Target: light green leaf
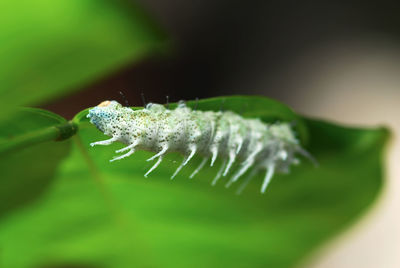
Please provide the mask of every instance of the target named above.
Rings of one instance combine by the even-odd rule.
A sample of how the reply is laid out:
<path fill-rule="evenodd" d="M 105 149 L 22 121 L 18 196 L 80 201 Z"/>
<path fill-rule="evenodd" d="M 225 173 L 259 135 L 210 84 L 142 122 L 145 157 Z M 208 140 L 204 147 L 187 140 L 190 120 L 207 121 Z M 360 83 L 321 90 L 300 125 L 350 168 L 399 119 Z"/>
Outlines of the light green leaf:
<path fill-rule="evenodd" d="M 53 0 L 19 1 L 5 0 L 0 3 L 0 60 L 3 66 L 0 70 L 0 102 L 2 111 L 0 118 L 3 118 L 18 106 L 23 105 L 41 104 L 52 98 L 61 96 L 87 84 L 98 78 L 127 64 L 142 58 L 150 53 L 164 48 L 165 35 L 147 19 L 142 10 L 127 1 L 117 0 Z"/>

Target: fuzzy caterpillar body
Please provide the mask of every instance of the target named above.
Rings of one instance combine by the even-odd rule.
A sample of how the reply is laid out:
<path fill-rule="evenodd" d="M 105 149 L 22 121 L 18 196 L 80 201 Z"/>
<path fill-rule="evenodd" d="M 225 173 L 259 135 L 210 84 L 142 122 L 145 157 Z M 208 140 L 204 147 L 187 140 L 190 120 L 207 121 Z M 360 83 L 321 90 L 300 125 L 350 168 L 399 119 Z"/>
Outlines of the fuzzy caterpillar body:
<path fill-rule="evenodd" d="M 101 131 L 106 135 L 111 136 L 108 140 L 91 143 L 91 146 L 98 145 L 108 145 L 118 140 L 128 146 L 116 151 L 118 153 L 127 152 L 109 161 L 119 160 L 131 155 L 137 150 L 145 150 L 157 153 L 147 161 L 158 160 L 145 175 L 145 177 L 160 164 L 165 154 L 172 152 L 180 152 L 185 158 L 172 176 L 172 180 L 182 168 L 197 153 L 204 157 L 200 164 L 191 175 L 190 178 L 197 174 L 209 159 L 212 167 L 217 157 L 223 158 L 223 163 L 212 183 L 214 185 L 223 176 L 229 175 L 234 163 L 241 163 L 225 185 L 229 186 L 235 182 L 250 169 L 252 170 L 239 189 L 240 192 L 256 173 L 263 169 L 266 173 L 261 189 L 263 194 L 275 172 L 287 172 L 291 164 L 297 164 L 299 160 L 295 157 L 295 153 L 306 154 L 300 145 L 288 123 L 280 123 L 268 124 L 256 119 L 248 119 L 230 111 L 195 111 L 188 107 L 182 102 L 173 110 L 167 109 L 163 105 L 150 103 L 143 110 L 133 110 L 114 101 L 104 101 L 99 105 L 89 110 L 88 119 Z"/>

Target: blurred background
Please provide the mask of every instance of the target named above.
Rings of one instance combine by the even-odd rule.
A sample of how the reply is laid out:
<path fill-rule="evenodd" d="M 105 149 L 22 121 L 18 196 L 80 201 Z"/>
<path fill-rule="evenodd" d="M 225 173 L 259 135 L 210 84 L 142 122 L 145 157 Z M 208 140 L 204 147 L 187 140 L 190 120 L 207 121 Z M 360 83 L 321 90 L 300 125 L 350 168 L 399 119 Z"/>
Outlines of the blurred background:
<path fill-rule="evenodd" d="M 315 254 L 316 258 L 304 266 L 317 268 L 344 267 L 400 267 L 399 255 L 400 249 L 400 167 L 400 119 L 400 3 L 396 1 L 265 1 L 208 0 L 196 1 L 173 0 L 139 0 L 139 4 L 159 24 L 170 40 L 170 52 L 143 57 L 139 62 L 122 64 L 112 72 L 80 85 L 79 89 L 58 99 L 37 104 L 70 119 L 82 109 L 93 106 L 106 99 L 116 99 L 123 102 L 119 91 L 123 92 L 131 106 L 142 106 L 141 93 L 143 92 L 147 101 L 164 103 L 167 95 L 171 101 L 235 94 L 257 94 L 277 99 L 287 104 L 301 114 L 353 125 L 366 126 L 386 125 L 394 134 L 387 156 L 387 181 L 384 192 L 375 206 L 360 223 Z"/>

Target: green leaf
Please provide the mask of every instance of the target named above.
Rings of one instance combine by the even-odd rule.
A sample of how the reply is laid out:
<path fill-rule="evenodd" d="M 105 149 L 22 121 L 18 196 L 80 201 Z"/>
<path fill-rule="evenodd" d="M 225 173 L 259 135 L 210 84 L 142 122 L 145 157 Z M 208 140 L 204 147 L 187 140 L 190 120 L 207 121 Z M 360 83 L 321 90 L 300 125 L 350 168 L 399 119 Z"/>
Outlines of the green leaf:
<path fill-rule="evenodd" d="M 66 157 L 70 149 L 70 142 L 54 142 L 58 140 L 63 140 L 76 133 L 76 126 L 74 126 L 61 117 L 45 110 L 29 108 L 21 109 L 6 120 L 0 121 L 0 168 L 1 172 L 0 187 L 0 217 L 7 212 L 30 202 L 41 194 L 48 187 L 55 175 L 56 170 L 62 159 Z"/>
<path fill-rule="evenodd" d="M 318 161 L 320 166 L 315 167 L 305 159 L 287 175 L 281 174 L 274 177 L 265 195 L 259 193 L 262 177 L 253 180 L 241 196 L 234 195 L 234 189 L 226 189 L 222 183 L 214 187 L 209 186 L 219 166 L 204 168 L 192 181 L 187 178 L 200 161 L 199 156 L 172 181 L 168 179 L 181 160 L 181 156 L 172 153 L 146 180 L 143 175 L 153 163 L 145 161 L 152 153 L 139 151 L 129 158 L 118 162 L 108 163 L 114 154 L 123 144 L 91 148 L 88 143 L 108 138 L 83 120 L 85 111 L 73 121 L 80 122 L 80 130 L 68 158 L 62 164 L 50 189 L 40 200 L 5 218 L 0 224 L 0 245 L 2 252 L 1 267 L 57 267 L 63 265 L 92 267 L 293 267 L 319 245 L 351 223 L 374 201 L 382 185 L 382 152 L 389 135 L 386 129 L 366 129 L 343 127 L 329 123 L 305 118 L 298 121 L 308 130 L 309 140 L 307 148 Z M 259 116 L 265 120 L 292 120 L 297 117 L 285 106 L 265 98 L 236 96 L 203 100 L 196 105 L 198 109 L 218 110 L 225 98 L 224 109 L 239 111 L 246 105 L 244 116 Z"/>
<path fill-rule="evenodd" d="M 0 3 L 0 60 L 4 67 L 0 69 L 1 86 L 0 91 L 0 103 L 2 108 L 1 119 L 6 116 L 18 106 L 23 105 L 41 104 L 51 98 L 58 97 L 89 83 L 122 66 L 144 57 L 150 53 L 164 48 L 163 43 L 166 37 L 156 26 L 152 24 L 140 9 L 127 1 L 117 0 L 57 0 L 16 1 L 6 0 Z"/>

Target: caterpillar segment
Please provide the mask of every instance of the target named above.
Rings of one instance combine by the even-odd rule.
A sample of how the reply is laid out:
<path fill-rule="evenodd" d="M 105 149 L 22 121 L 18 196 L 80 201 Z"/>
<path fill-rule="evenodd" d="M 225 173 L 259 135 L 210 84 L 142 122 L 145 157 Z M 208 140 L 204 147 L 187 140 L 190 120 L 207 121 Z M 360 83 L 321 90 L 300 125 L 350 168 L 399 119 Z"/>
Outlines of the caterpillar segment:
<path fill-rule="evenodd" d="M 220 112 L 192 110 L 181 101 L 174 110 L 166 109 L 163 105 L 150 103 L 143 110 L 133 110 L 114 101 L 106 101 L 89 110 L 87 117 L 98 129 L 112 138 L 102 141 L 92 142 L 90 146 L 101 145 L 108 145 L 117 141 L 128 145 L 115 153 L 125 153 L 110 160 L 111 162 L 129 157 L 137 150 L 146 150 L 156 153 L 146 161 L 157 161 L 145 174 L 145 178 L 159 166 L 165 155 L 171 152 L 180 152 L 183 156 L 183 160 L 171 177 L 171 179 L 175 178 L 182 168 L 189 163 L 196 153 L 204 157 L 200 164 L 192 173 L 189 178 L 192 179 L 209 162 L 212 167 L 217 158 L 222 158 L 222 163 L 211 183 L 214 186 L 220 179 L 232 173 L 232 169 L 237 168 L 228 180 L 225 186 L 230 186 L 251 170 L 239 188 L 237 193 L 240 193 L 257 173 L 264 171 L 265 175 L 261 188 L 261 193 L 265 192 L 275 172 L 288 172 L 290 165 L 298 163 L 297 154 L 312 158 L 300 145 L 289 123 L 276 123 L 270 124 L 264 123 L 258 119 L 248 119 L 230 111 Z"/>

